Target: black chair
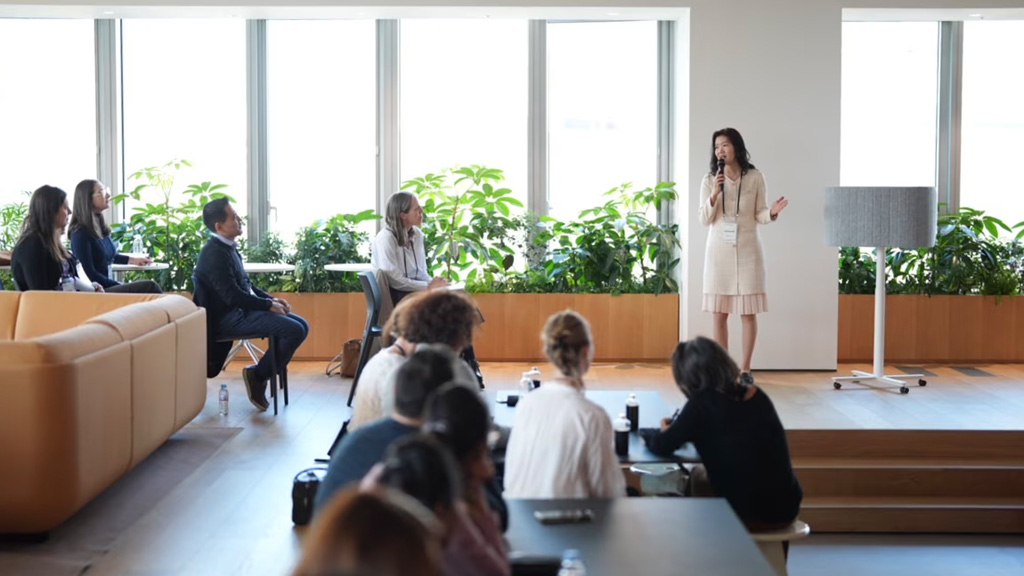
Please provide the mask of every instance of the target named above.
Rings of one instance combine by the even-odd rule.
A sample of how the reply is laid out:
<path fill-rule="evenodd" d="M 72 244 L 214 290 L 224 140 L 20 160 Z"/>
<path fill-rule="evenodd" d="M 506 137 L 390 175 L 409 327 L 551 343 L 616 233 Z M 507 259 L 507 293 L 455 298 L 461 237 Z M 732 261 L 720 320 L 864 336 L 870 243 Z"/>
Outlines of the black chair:
<path fill-rule="evenodd" d="M 383 335 L 383 329 L 378 323 L 382 305 L 381 293 L 374 270 L 359 273 L 359 278 L 367 303 L 367 316 L 358 364 L 349 396 L 347 405 L 351 407 L 359 380 L 364 367 L 370 356 L 370 350 L 375 340 Z"/>
<path fill-rule="evenodd" d="M 288 395 L 288 387 L 287 366 L 278 368 L 276 356 L 276 337 L 272 335 L 255 333 L 242 335 L 218 337 L 216 339 L 217 342 L 230 342 L 246 340 L 268 339 L 268 345 L 266 354 L 270 355 L 270 359 L 272 374 L 270 381 L 270 386 L 273 402 L 274 414 L 278 415 L 278 396 L 277 391 L 279 385 L 283 392 L 285 406 L 289 404 Z"/>

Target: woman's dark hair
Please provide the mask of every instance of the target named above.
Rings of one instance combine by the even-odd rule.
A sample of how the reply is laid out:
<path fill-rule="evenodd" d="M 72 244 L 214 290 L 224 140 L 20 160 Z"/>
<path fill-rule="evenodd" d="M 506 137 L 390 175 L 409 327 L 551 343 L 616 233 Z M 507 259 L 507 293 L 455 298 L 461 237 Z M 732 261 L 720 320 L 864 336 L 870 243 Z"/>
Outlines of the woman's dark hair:
<path fill-rule="evenodd" d="M 110 235 L 111 230 L 106 223 L 102 214 L 94 211 L 93 198 L 95 194 L 95 187 L 102 184 L 94 179 L 87 179 L 82 181 L 76 186 L 72 207 L 72 216 L 69 228 L 69 233 L 84 229 L 91 237 L 98 238 Z"/>
<path fill-rule="evenodd" d="M 736 158 L 741 168 L 741 173 L 746 174 L 750 169 L 756 168 L 750 161 L 750 154 L 745 145 L 742 135 L 735 128 L 724 128 L 714 132 L 712 137 L 711 144 L 710 174 L 716 174 L 718 170 L 717 164 L 718 160 L 715 151 L 715 142 L 719 136 L 724 136 L 728 138 L 733 147 Z"/>
<path fill-rule="evenodd" d="M 453 366 L 456 357 L 449 351 L 433 349 L 418 350 L 397 369 L 395 380 L 395 410 L 398 414 L 415 419 L 421 418 L 430 397 L 440 388 L 455 377 Z"/>
<path fill-rule="evenodd" d="M 378 480 L 378 484 L 399 490 L 413 497 L 430 510 L 435 511 L 439 508 L 446 510 L 453 508 L 461 493 L 460 475 L 458 466 L 450 451 L 436 439 L 426 434 L 417 434 L 397 440 L 389 447 L 382 462 L 384 467 Z"/>
<path fill-rule="evenodd" d="M 479 393 L 464 385 L 450 383 L 437 390 L 427 403 L 423 420 L 423 430 L 434 436 L 450 449 L 454 457 L 460 464 L 476 454 L 482 445 L 486 445 L 487 435 L 490 429 L 490 417 L 486 406 L 481 399 Z"/>
<path fill-rule="evenodd" d="M 417 298 L 414 304 L 404 310 L 401 316 L 401 327 L 402 335 L 411 342 L 429 344 L 444 344 L 456 350 L 460 350 L 472 345 L 474 328 L 479 324 L 479 315 L 475 305 L 469 297 L 459 292 L 447 290 L 436 290 L 428 292 Z"/>
<path fill-rule="evenodd" d="M 714 341 L 705 337 L 698 337 L 688 341 L 680 342 L 676 348 L 672 357 L 672 371 L 676 384 L 687 398 L 711 392 L 716 392 L 737 400 L 743 399 L 750 387 L 740 382 L 740 371 L 737 365 L 723 348 Z"/>
<path fill-rule="evenodd" d="M 34 236 L 40 239 L 52 257 L 59 262 L 69 259 L 70 255 L 58 238 L 54 222 L 56 216 L 65 206 L 67 195 L 62 189 L 52 186 L 44 185 L 33 192 L 29 202 L 28 213 L 23 223 L 21 233 L 18 240 L 18 244 L 25 240 Z"/>

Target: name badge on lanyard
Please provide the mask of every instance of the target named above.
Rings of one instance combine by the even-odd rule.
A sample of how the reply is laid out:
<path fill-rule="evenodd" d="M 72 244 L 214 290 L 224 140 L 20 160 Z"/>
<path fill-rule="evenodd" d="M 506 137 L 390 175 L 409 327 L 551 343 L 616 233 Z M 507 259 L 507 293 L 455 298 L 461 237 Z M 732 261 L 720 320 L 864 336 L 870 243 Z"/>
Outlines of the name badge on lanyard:
<path fill-rule="evenodd" d="M 737 187 L 736 212 L 733 221 L 725 220 L 722 224 L 722 238 L 724 243 L 728 245 L 735 246 L 737 242 L 738 225 L 737 221 L 739 216 L 740 200 L 740 196 L 742 188 L 742 174 Z M 724 197 L 723 199 L 723 211 L 724 209 Z"/>
<path fill-rule="evenodd" d="M 736 222 L 722 222 L 721 226 L 722 230 L 722 239 L 725 244 L 735 246 L 737 243 L 737 230 L 738 226 Z"/>

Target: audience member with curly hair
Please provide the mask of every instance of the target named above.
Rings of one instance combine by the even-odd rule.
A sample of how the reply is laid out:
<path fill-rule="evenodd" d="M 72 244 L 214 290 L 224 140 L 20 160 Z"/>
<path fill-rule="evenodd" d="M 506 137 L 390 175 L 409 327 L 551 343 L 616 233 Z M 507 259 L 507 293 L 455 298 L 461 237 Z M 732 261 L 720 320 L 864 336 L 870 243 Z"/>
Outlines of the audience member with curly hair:
<path fill-rule="evenodd" d="M 348 428 L 352 430 L 389 415 L 394 410 L 395 380 L 398 367 L 411 355 L 419 344 L 439 344 L 447 346 L 456 355 L 472 344 L 475 329 L 479 323 L 479 316 L 475 306 L 466 294 L 444 290 L 417 293 L 404 299 L 395 309 L 385 330 L 395 338 L 394 344 L 372 357 L 364 369 L 356 390 L 352 417 Z M 455 380 L 475 388 L 475 377 L 470 367 L 463 362 L 458 362 Z"/>

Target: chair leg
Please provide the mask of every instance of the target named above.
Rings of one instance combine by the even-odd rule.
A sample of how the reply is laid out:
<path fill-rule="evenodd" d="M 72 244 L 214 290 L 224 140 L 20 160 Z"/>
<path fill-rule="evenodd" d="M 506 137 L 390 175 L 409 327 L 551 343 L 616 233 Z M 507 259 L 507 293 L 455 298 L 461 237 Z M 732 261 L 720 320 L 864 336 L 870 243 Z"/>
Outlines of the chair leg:
<path fill-rule="evenodd" d="M 356 372 L 350 392 L 347 405 L 351 407 L 358 382 L 364 367 L 369 358 L 370 348 L 373 342 L 373 338 L 369 329 L 364 332 L 364 337 L 357 366 Z"/>
<path fill-rule="evenodd" d="M 284 403 L 286 407 L 289 404 L 288 387 L 288 370 L 286 365 L 281 370 L 281 386 L 284 393 Z"/>
<path fill-rule="evenodd" d="M 271 390 L 273 399 L 274 415 L 278 415 L 278 404 L 277 391 L 279 374 L 277 365 L 276 348 L 276 340 L 272 335 L 268 341 L 268 350 L 266 353 L 270 355 L 271 367 Z"/>

